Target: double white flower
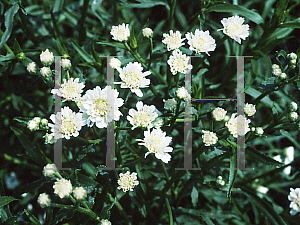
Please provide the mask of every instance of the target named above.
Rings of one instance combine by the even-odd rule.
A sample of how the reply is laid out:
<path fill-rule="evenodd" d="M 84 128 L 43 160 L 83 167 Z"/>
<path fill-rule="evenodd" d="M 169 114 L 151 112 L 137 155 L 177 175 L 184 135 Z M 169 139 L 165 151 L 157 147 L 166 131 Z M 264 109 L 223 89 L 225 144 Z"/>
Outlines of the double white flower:
<path fill-rule="evenodd" d="M 91 127 L 95 123 L 98 128 L 102 128 L 107 127 L 108 122 L 113 120 L 118 121 L 122 113 L 118 109 L 124 104 L 124 100 L 118 97 L 119 93 L 117 90 L 113 90 L 110 86 L 108 86 L 101 90 L 102 89 L 98 86 L 92 90 L 88 90 L 84 96 L 83 95 L 83 100 L 82 105 L 80 110 L 83 112 L 83 119 L 84 123 Z M 113 96 L 113 101 L 114 105 L 112 106 L 108 99 L 108 94 Z M 114 118 L 109 118 L 110 112 L 114 110 L 113 114 Z"/>
<path fill-rule="evenodd" d="M 155 111 L 155 106 L 153 105 L 149 106 L 145 105 L 142 104 L 144 103 L 140 101 L 136 103 L 137 111 L 133 109 L 130 109 L 129 112 L 129 116 L 127 116 L 127 119 L 133 127 L 131 128 L 134 129 L 137 127 L 146 127 L 150 128 L 153 127 L 152 121 L 153 122 L 158 116 L 158 115 Z"/>
<path fill-rule="evenodd" d="M 51 132 L 55 133 L 54 134 L 55 139 L 65 138 L 69 140 L 71 136 L 77 137 L 79 134 L 79 132 L 84 124 L 84 122 L 82 118 L 82 113 L 77 113 L 73 112 L 70 108 L 66 106 L 66 107 L 62 108 L 61 111 L 56 114 L 52 114 L 50 117 L 54 124 L 49 124 L 49 127 L 51 127 Z"/>
<path fill-rule="evenodd" d="M 135 93 L 138 97 L 142 97 L 143 95 L 142 90 L 141 92 L 140 88 L 144 88 L 149 86 L 150 82 L 150 79 L 148 79 L 144 78 L 152 73 L 150 71 L 142 72 L 143 68 L 141 64 L 137 62 L 132 63 L 131 61 L 126 67 L 120 68 L 115 68 L 118 70 L 120 79 L 123 81 L 121 82 L 114 82 L 117 84 L 121 83 L 121 88 L 130 88 L 131 92 Z"/>
<path fill-rule="evenodd" d="M 147 153 L 146 153 L 145 157 L 151 153 L 154 153 L 156 158 L 160 159 L 164 162 L 167 163 L 171 160 L 171 155 L 167 153 L 169 152 L 173 152 L 173 148 L 168 146 L 172 139 L 171 137 L 166 137 L 166 133 L 164 132 L 160 129 L 154 129 L 150 132 L 149 128 L 148 130 L 144 132 L 144 133 L 145 138 L 142 140 L 138 139 L 138 140 L 143 142 L 138 145 L 143 145 L 147 148 L 149 152 Z"/>

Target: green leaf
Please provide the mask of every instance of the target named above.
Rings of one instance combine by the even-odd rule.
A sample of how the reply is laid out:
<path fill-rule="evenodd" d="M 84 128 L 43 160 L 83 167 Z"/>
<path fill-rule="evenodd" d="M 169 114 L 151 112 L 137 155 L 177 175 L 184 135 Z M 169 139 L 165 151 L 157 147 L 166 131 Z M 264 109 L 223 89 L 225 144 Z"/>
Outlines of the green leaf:
<path fill-rule="evenodd" d="M 20 46 L 17 40 L 15 38 L 13 46 L 13 51 L 15 55 L 16 55 L 23 52 L 23 51 Z"/>
<path fill-rule="evenodd" d="M 221 12 L 227 12 L 239 14 L 258 24 L 264 23 L 264 19 L 257 13 L 248 9 L 238 5 L 224 4 L 220 4 L 218 5 L 214 5 L 207 9 L 208 11 Z"/>
<path fill-rule="evenodd" d="M 170 7 L 169 6 L 166 2 L 160 1 L 150 1 L 148 2 L 144 2 L 140 4 L 136 4 L 132 3 L 126 4 L 121 7 L 121 9 L 128 8 L 126 9 L 131 8 L 151 8 L 156 6 L 161 5 L 165 6 L 168 11 L 170 11 Z"/>
<path fill-rule="evenodd" d="M 43 165 L 47 164 L 47 159 L 46 161 L 45 156 L 42 151 L 38 150 L 33 144 L 23 133 L 20 129 L 10 126 L 11 129 L 15 134 L 28 154 L 30 155 L 35 162 L 41 165 Z"/>
<path fill-rule="evenodd" d="M 98 184 L 99 186 L 99 183 L 95 181 L 91 178 L 82 174 L 78 174 L 78 182 L 82 184 L 83 185 L 87 186 L 91 186 L 96 187 Z"/>
<path fill-rule="evenodd" d="M 76 43 L 76 42 L 73 41 L 71 42 L 73 46 L 75 49 L 86 62 L 92 62 L 94 61 L 90 54 L 85 51 L 87 50 L 85 50 Z"/>
<path fill-rule="evenodd" d="M 300 149 L 300 145 L 290 134 L 290 133 L 282 129 L 281 128 L 280 133 L 287 138 L 294 144 L 296 148 Z"/>
<path fill-rule="evenodd" d="M 60 52 L 63 55 L 68 55 L 68 53 L 65 46 L 64 45 L 63 40 L 60 34 L 55 17 L 52 11 L 51 14 L 51 20 L 53 25 L 55 37 L 56 37 L 56 42 Z"/>
<path fill-rule="evenodd" d="M 2 55 L 0 55 L 0 62 L 3 62 L 13 60 L 16 58 L 14 54 L 7 54 L 6 56 Z"/>
<path fill-rule="evenodd" d="M 265 80 L 266 80 L 272 76 L 272 63 L 270 58 L 266 55 L 260 51 L 258 50 L 254 50 L 256 51 L 252 51 L 256 54 L 264 58 L 264 60 L 266 64 L 266 71 L 265 75 L 266 73 Z"/>
<path fill-rule="evenodd" d="M 191 200 L 194 207 L 196 207 L 198 202 L 198 196 L 199 194 L 196 188 L 197 187 L 193 187 L 191 194 Z"/>
<path fill-rule="evenodd" d="M 112 47 L 124 49 L 126 50 L 125 46 L 121 43 L 116 42 L 112 42 L 102 41 L 101 42 L 97 42 L 97 44 L 104 45 L 112 46 Z"/>
<path fill-rule="evenodd" d="M 290 0 L 279 0 L 276 5 L 275 8 L 275 10 L 270 23 L 271 26 L 270 27 L 271 29 L 275 27 L 276 27 L 283 22 L 287 14 L 286 11 L 288 4 Z"/>
<path fill-rule="evenodd" d="M 269 202 L 268 202 L 264 199 L 259 198 L 257 195 L 250 190 L 245 187 L 240 187 L 242 191 L 241 192 L 241 193 L 246 194 L 249 198 L 249 200 L 255 204 L 261 211 L 261 213 L 270 220 L 270 224 L 275 225 L 287 225 L 280 215 L 276 212 L 270 204 Z"/>
<path fill-rule="evenodd" d="M 284 165 L 283 164 L 263 154 L 259 151 L 253 148 L 248 146 L 246 149 L 245 153 L 248 155 L 252 158 L 267 165 L 271 165 L 278 166 Z"/>
<path fill-rule="evenodd" d="M 292 21 L 294 22 L 287 22 L 282 24 L 277 28 L 296 28 L 300 29 L 300 22 L 296 21 Z"/>
<path fill-rule="evenodd" d="M 230 163 L 229 178 L 228 187 L 227 198 L 228 196 L 231 202 L 231 193 L 235 180 L 237 173 L 238 168 L 237 167 L 237 156 L 235 152 L 230 158 Z M 236 150 L 235 151 L 236 153 Z"/>
<path fill-rule="evenodd" d="M 61 11 L 63 7 L 64 1 L 65 0 L 55 0 L 55 1 L 52 12 L 55 13 Z"/>
<path fill-rule="evenodd" d="M 19 8 L 19 4 L 15 3 L 14 3 L 11 8 L 10 8 L 5 12 L 4 16 L 5 22 L 4 22 L 6 30 L 5 31 L 2 36 L 0 44 L 0 50 L 4 44 L 9 38 L 11 34 L 13 26 L 14 17 L 17 12 L 18 12 Z"/>
<path fill-rule="evenodd" d="M 37 218 L 29 211 L 26 209 L 24 210 L 26 214 L 30 220 L 32 223 L 33 221 L 33 224 L 37 225 L 41 225 L 41 224 Z"/>
<path fill-rule="evenodd" d="M 15 197 L 9 196 L 0 196 L 0 208 L 1 208 L 6 205 L 13 201 L 18 200 L 18 199 L 13 198 Z"/>

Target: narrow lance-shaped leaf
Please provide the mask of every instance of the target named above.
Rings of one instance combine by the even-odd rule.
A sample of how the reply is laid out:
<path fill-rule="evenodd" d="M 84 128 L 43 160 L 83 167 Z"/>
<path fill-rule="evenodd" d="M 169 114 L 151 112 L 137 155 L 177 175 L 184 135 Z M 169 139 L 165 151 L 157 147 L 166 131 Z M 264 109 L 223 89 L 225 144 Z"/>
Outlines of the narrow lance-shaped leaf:
<path fill-rule="evenodd" d="M 35 162 L 41 165 L 47 164 L 47 161 L 44 154 L 34 146 L 32 142 L 28 139 L 20 129 L 16 128 L 11 126 L 10 128 L 15 134 L 16 135 L 23 146 L 28 154 L 30 155 Z"/>
<path fill-rule="evenodd" d="M 0 50 L 4 44 L 9 38 L 11 34 L 13 26 L 14 17 L 17 12 L 18 12 L 19 8 L 19 4 L 15 3 L 14 3 L 12 7 L 7 10 L 4 15 L 5 23 L 4 22 L 6 29 L 2 36 L 0 44 Z"/>
<path fill-rule="evenodd" d="M 17 200 L 19 200 L 11 196 L 0 196 L 0 208 L 1 208 L 6 205 L 13 201 Z"/>
<path fill-rule="evenodd" d="M 245 17 L 254 22 L 257 24 L 259 24 L 264 23 L 264 19 L 257 13 L 248 9 L 238 5 L 224 4 L 220 4 L 218 5 L 214 5 L 207 9 L 209 11 L 222 12 L 226 12 L 235 13 Z"/>

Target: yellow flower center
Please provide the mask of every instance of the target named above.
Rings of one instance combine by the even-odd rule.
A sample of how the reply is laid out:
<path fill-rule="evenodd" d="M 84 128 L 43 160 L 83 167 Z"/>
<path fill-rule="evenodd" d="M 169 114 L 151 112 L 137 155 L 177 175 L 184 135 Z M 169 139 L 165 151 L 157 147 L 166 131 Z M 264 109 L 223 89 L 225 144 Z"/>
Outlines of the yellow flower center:
<path fill-rule="evenodd" d="M 138 112 L 135 117 L 136 125 L 139 126 L 143 127 L 147 127 L 151 121 L 150 116 L 147 112 L 141 111 L 142 112 Z"/>
<path fill-rule="evenodd" d="M 124 80 L 123 80 L 128 87 L 131 88 L 138 88 L 140 83 L 143 78 L 142 74 L 143 73 L 134 71 L 130 71 L 126 73 L 124 77 Z"/>
<path fill-rule="evenodd" d="M 107 101 L 101 98 L 99 98 L 95 103 L 95 110 L 97 113 L 98 114 L 101 116 L 106 116 L 107 112 L 108 105 Z"/>
<path fill-rule="evenodd" d="M 173 66 L 178 69 L 186 68 L 185 67 L 185 62 L 183 58 L 176 58 L 173 62 Z"/>
<path fill-rule="evenodd" d="M 75 126 L 76 126 L 74 122 L 70 119 L 68 119 L 62 118 L 62 130 L 65 134 L 68 133 L 73 133 L 75 130 Z"/>

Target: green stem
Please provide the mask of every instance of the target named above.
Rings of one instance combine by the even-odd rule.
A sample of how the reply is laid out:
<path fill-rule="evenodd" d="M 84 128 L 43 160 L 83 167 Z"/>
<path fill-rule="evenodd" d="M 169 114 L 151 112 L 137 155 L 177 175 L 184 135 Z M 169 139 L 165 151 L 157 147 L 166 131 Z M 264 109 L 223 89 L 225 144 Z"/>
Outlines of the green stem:
<path fill-rule="evenodd" d="M 169 22 L 170 20 L 170 30 L 172 30 L 174 26 L 174 13 L 176 4 L 176 0 L 172 0 L 172 2 L 170 8 L 171 8 Z"/>
<path fill-rule="evenodd" d="M 149 38 L 150 44 L 150 56 L 149 63 L 147 69 L 148 70 L 150 70 L 151 63 L 152 59 L 153 47 L 153 42 L 152 37 Z"/>
<path fill-rule="evenodd" d="M 169 224 L 172 225 L 173 225 L 173 218 L 172 211 L 168 198 L 167 200 L 167 196 L 165 199 L 168 211 L 169 217 Z"/>
<path fill-rule="evenodd" d="M 111 202 L 115 202 L 115 204 L 114 204 L 118 209 L 122 215 L 125 219 L 126 220 L 126 224 L 129 224 L 130 222 L 128 217 L 122 206 L 117 199 L 114 198 L 110 195 L 109 194 L 109 198 Z"/>
<path fill-rule="evenodd" d="M 9 54 L 14 54 L 14 53 L 6 43 L 3 44 L 5 45 L 3 45 Z"/>
<path fill-rule="evenodd" d="M 166 169 L 165 165 L 163 161 L 161 161 L 162 166 L 164 174 L 166 178 L 167 183 L 169 180 L 169 176 Z"/>

